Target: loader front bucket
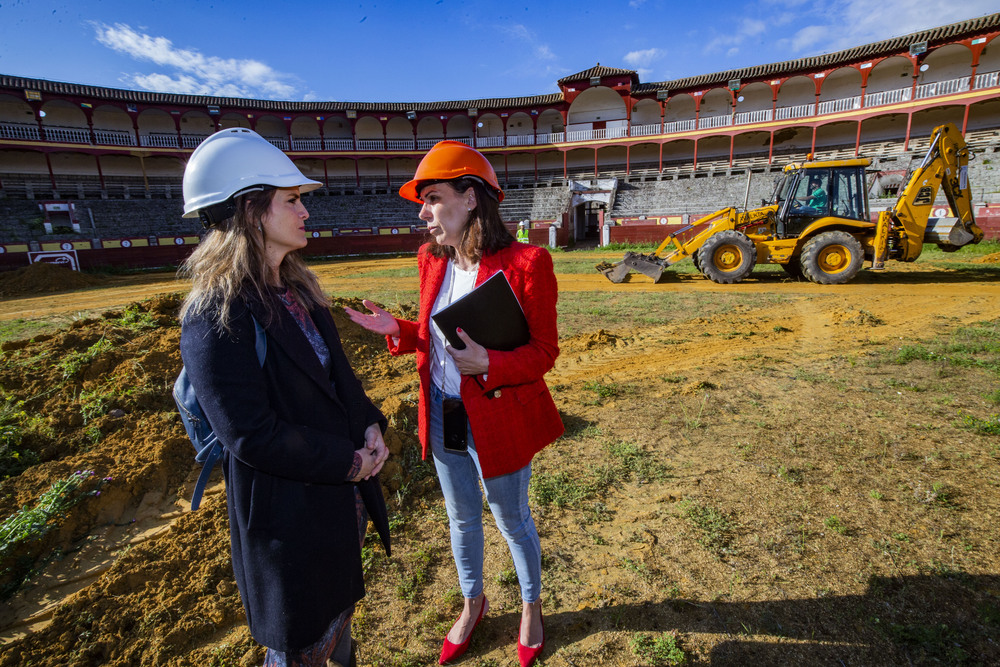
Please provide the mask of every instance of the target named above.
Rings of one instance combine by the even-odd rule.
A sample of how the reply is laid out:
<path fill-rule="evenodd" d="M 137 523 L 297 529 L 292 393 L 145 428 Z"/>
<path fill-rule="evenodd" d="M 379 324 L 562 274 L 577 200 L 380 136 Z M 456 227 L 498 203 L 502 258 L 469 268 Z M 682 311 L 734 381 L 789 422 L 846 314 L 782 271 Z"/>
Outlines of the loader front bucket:
<path fill-rule="evenodd" d="M 612 283 L 620 283 L 624 281 L 631 269 L 622 262 L 612 263 L 603 262 L 594 267 L 606 276 Z"/>
<path fill-rule="evenodd" d="M 653 255 L 646 255 L 629 252 L 624 257 L 622 264 L 643 274 L 653 279 L 654 283 L 658 283 L 664 278 L 665 265 Z"/>

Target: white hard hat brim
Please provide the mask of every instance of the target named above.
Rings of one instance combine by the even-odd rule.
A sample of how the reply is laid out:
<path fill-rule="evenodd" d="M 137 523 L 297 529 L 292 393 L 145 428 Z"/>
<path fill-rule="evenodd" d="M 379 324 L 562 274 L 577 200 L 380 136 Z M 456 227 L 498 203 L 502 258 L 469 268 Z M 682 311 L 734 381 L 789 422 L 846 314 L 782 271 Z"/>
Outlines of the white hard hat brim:
<path fill-rule="evenodd" d="M 183 180 L 184 206 L 183 218 L 196 218 L 200 210 L 226 201 L 238 193 L 260 185 L 278 188 L 299 187 L 302 194 L 323 187 L 323 183 L 307 178 L 284 152 L 256 133 L 246 128 L 229 128 L 209 136 L 195 149 L 185 168 Z"/>

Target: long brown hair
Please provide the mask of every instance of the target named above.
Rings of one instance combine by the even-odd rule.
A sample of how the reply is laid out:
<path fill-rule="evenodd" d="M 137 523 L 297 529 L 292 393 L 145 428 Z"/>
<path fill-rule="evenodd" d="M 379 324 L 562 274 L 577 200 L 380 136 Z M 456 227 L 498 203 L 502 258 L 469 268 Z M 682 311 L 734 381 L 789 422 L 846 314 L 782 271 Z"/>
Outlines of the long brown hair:
<path fill-rule="evenodd" d="M 231 332 L 231 308 L 241 295 L 248 292 L 263 304 L 269 323 L 275 316 L 275 301 L 271 296 L 275 288 L 271 283 L 272 275 L 265 259 L 265 242 L 262 223 L 278 190 L 271 187 L 238 196 L 235 201 L 236 214 L 212 228 L 180 267 L 179 275 L 192 281 L 192 287 L 181 307 L 180 317 L 182 322 L 188 317 L 208 313 L 215 318 L 219 330 Z M 315 275 L 296 252 L 285 254 L 278 271 L 280 284 L 288 287 L 304 308 L 329 307 L 329 301 L 322 291 Z"/>
<path fill-rule="evenodd" d="M 479 178 L 466 176 L 455 179 L 422 183 L 417 188 L 418 193 L 426 186 L 436 182 L 447 184 L 457 193 L 461 194 L 471 187 L 475 195 L 476 206 L 470 211 L 463 233 L 459 249 L 462 255 L 477 263 L 481 260 L 482 256 L 491 254 L 509 246 L 515 239 L 503 222 L 499 212 L 499 202 L 495 193 Z M 457 253 L 451 246 L 440 245 L 432 239 L 429 253 L 436 257 L 453 259 Z"/>

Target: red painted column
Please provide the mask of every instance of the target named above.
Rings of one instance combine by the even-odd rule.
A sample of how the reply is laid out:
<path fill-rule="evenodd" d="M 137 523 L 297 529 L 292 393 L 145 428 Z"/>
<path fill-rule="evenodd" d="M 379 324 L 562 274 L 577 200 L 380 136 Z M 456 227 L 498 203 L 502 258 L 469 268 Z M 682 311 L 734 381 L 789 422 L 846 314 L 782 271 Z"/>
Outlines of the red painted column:
<path fill-rule="evenodd" d="M 95 155 L 95 161 L 99 177 L 100 187 L 103 192 L 105 189 L 105 184 L 99 156 Z"/>
<path fill-rule="evenodd" d="M 49 152 L 48 154 L 47 150 L 44 154 L 48 171 L 50 178 L 50 182 L 52 186 L 53 193 L 55 193 L 57 189 L 51 164 Z"/>

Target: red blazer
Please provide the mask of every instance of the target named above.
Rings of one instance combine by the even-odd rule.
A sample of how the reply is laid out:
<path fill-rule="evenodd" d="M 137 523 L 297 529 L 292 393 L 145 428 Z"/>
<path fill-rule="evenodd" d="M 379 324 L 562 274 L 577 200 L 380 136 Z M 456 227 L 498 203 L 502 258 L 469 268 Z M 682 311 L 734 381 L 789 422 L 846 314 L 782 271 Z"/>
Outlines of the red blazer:
<path fill-rule="evenodd" d="M 481 259 L 475 285 L 479 285 L 500 270 L 504 271 L 525 313 L 531 337 L 527 344 L 511 351 L 488 350 L 489 370 L 486 376 L 462 376 L 461 391 L 484 477 L 493 477 L 513 472 L 527 465 L 535 454 L 563 433 L 564 427 L 543 377 L 553 366 L 559 352 L 556 319 L 557 286 L 551 257 L 545 248 L 514 242 L 509 247 Z M 394 355 L 415 352 L 420 383 L 418 432 L 425 460 L 429 448 L 430 362 L 430 314 L 444 280 L 448 260 L 430 255 L 426 244 L 418 252 L 420 287 L 419 322 L 399 320 L 400 336 L 396 345 L 388 336 L 389 350 Z"/>

